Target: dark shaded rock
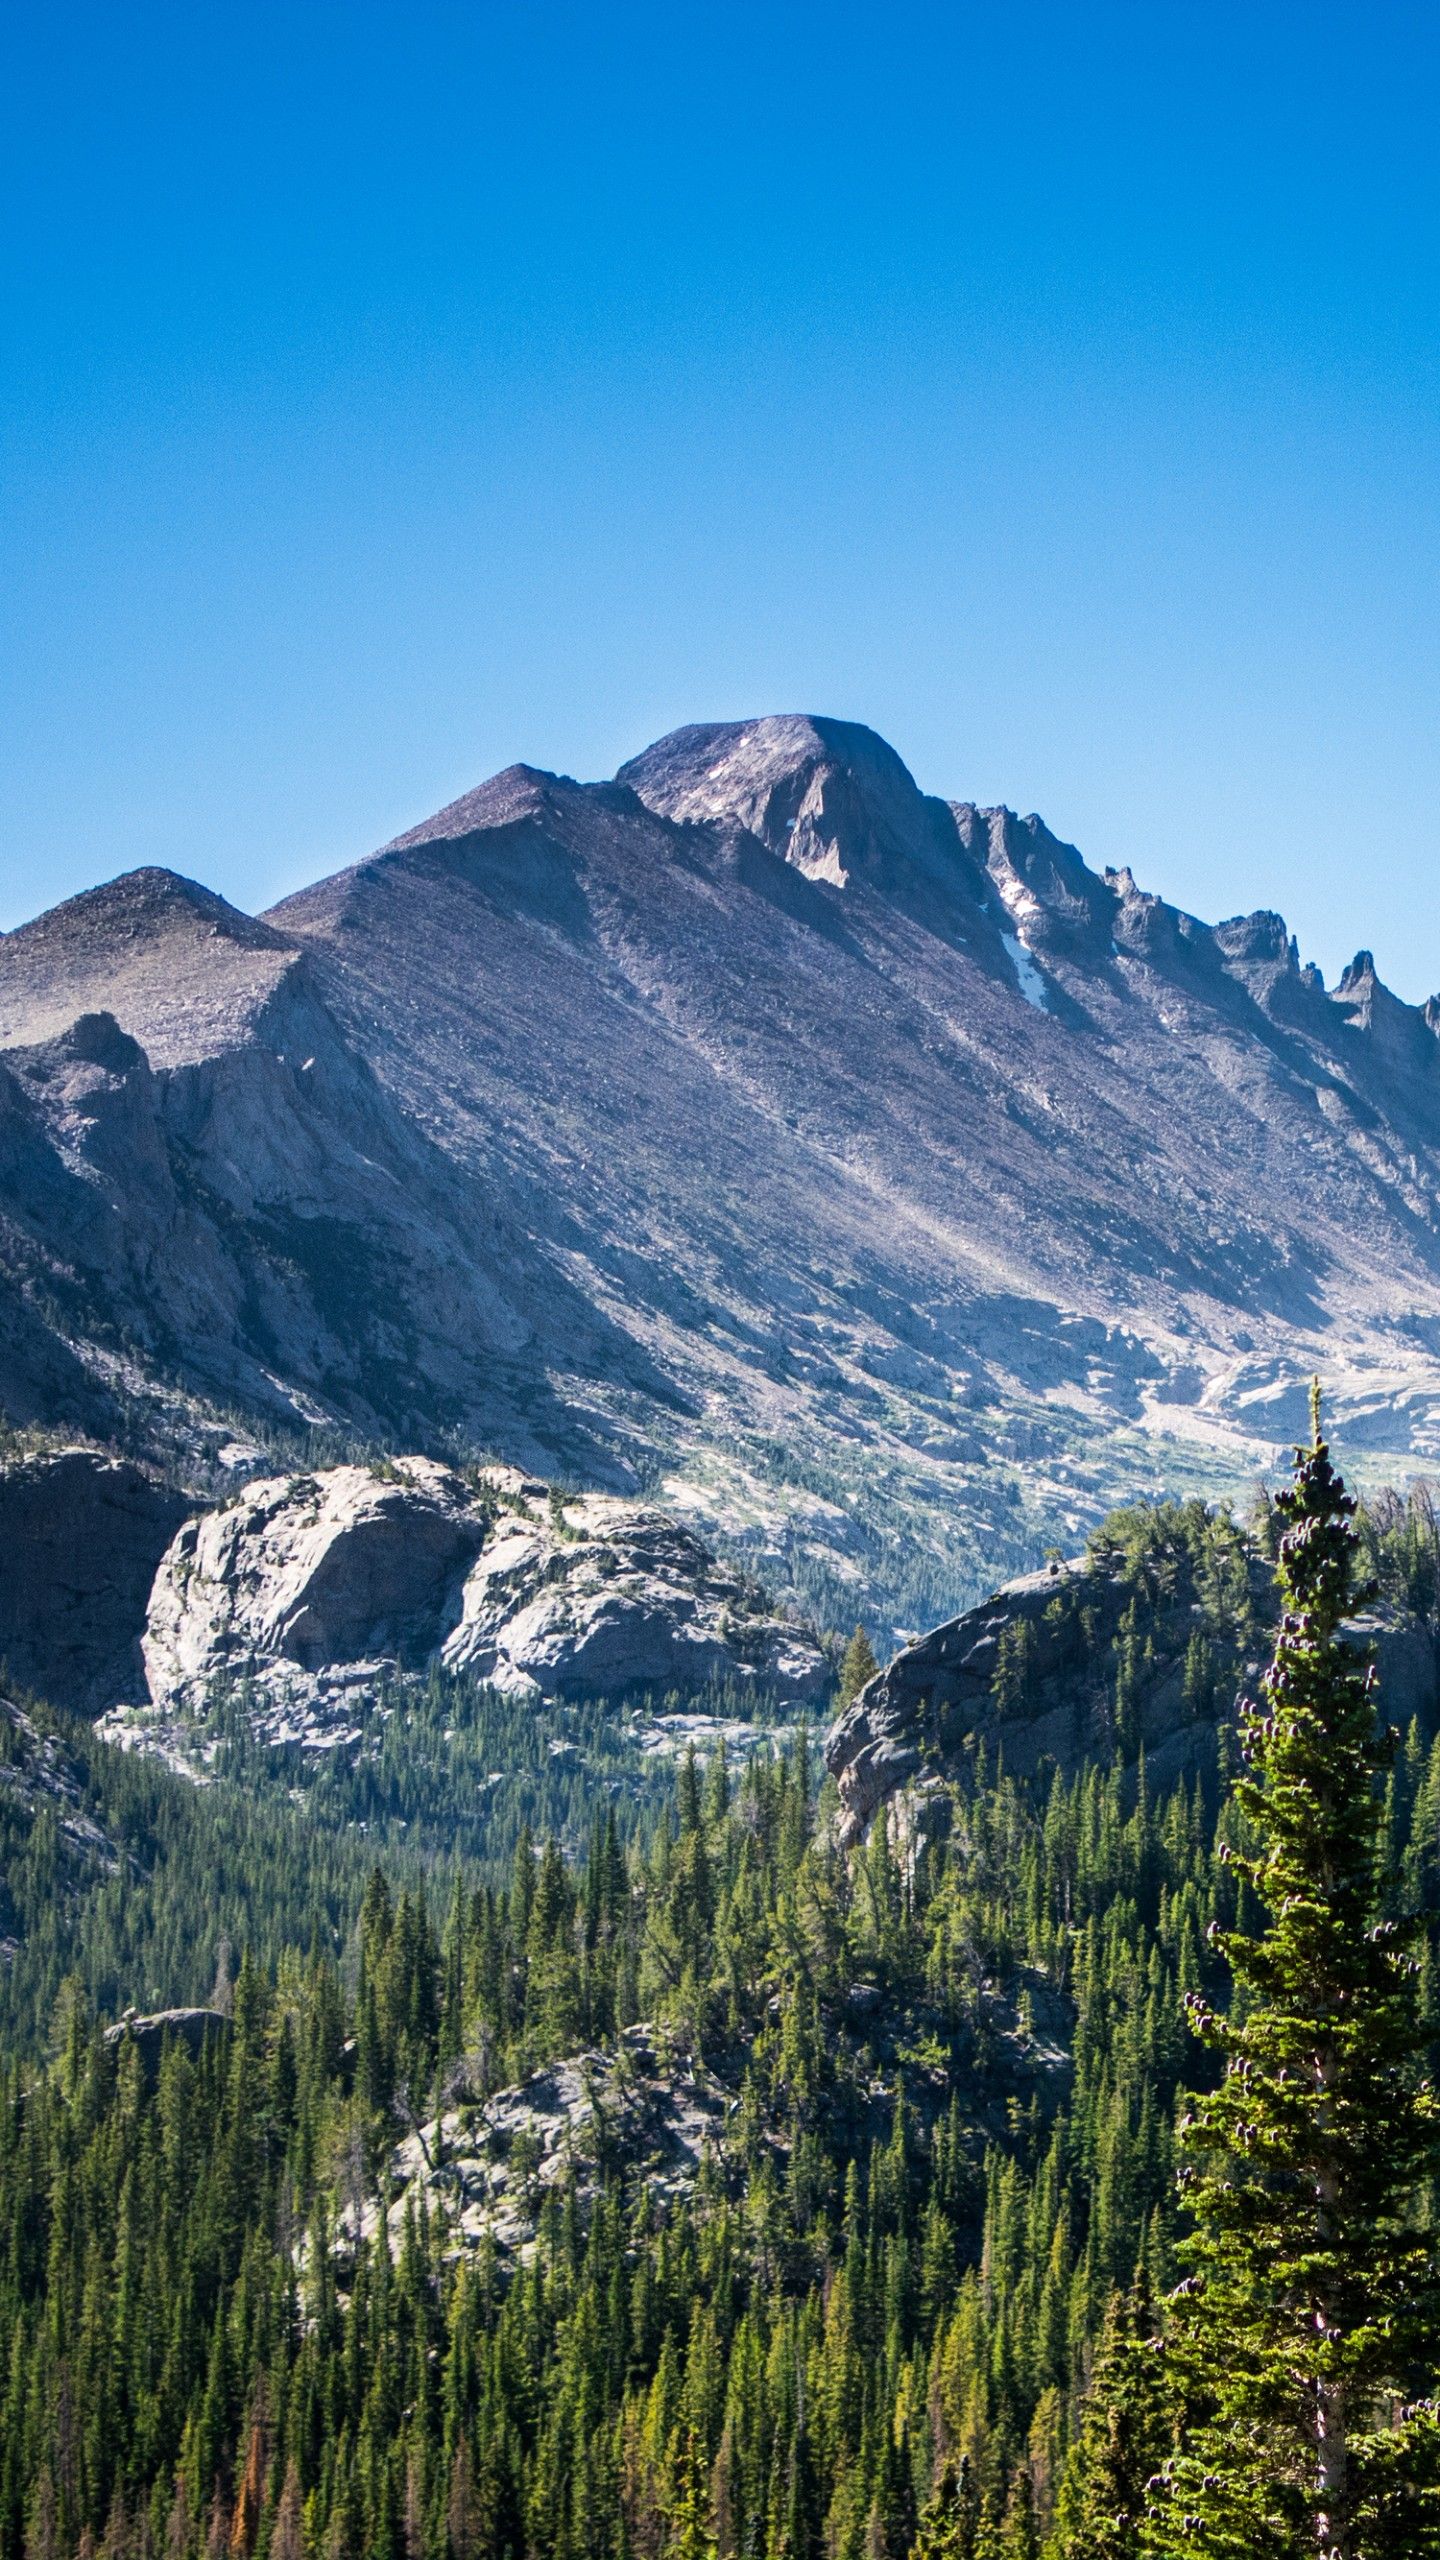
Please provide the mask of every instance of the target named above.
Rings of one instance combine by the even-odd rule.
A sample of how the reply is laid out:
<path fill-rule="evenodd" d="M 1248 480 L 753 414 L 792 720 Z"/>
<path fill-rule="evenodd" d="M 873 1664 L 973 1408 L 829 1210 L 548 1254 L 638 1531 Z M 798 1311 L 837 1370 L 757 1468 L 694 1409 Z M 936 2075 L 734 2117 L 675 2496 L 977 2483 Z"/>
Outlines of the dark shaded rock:
<path fill-rule="evenodd" d="M 52 1702 L 90 1715 L 146 1695 L 140 1644 L 150 1591 L 161 1557 L 190 1507 L 189 1499 L 134 1463 L 80 1447 L 0 1461 L 0 1656 L 13 1682 Z"/>
<path fill-rule="evenodd" d="M 152 2085 L 158 2076 L 167 2044 L 182 2043 L 192 2058 L 197 2058 L 208 2041 L 227 2040 L 232 2032 L 232 2021 L 225 2013 L 205 2007 L 187 2008 L 180 2007 L 140 2016 L 130 2014 L 105 2031 L 105 2042 L 112 2050 L 128 2040 L 138 2047 L 145 2076 Z"/>
<path fill-rule="evenodd" d="M 1413 1720 L 1428 1732 L 1435 1728 L 1440 1697 L 1440 1654 L 1435 1627 L 1427 1620 L 1391 1605 L 1378 1605 L 1357 1615 L 1347 1630 L 1350 1637 L 1373 1653 L 1378 1683 L 1379 1709 L 1384 1720 L 1403 1730 Z"/>
<path fill-rule="evenodd" d="M 826 1763 L 840 1788 L 847 1836 L 863 1834 L 877 1808 L 898 1790 L 949 1760 L 969 1741 L 1003 1748 L 1006 1765 L 1019 1775 L 1036 1769 L 1045 1756 L 1073 1763 L 1086 1746 L 1080 1706 L 1129 1596 L 1118 1577 L 1070 1561 L 1012 1581 L 983 1603 L 907 1646 L 866 1685 L 832 1729 L 825 1744 Z M 995 1702 L 1002 1642 L 1022 1627 L 1033 1649 L 1027 1672 L 1027 1712 L 1003 1718 Z"/>
<path fill-rule="evenodd" d="M 1072 1559 L 1009 1583 L 985 1602 L 902 1649 L 862 1690 L 828 1734 L 824 1756 L 841 1795 L 843 1837 L 860 1838 L 880 1807 L 900 1794 L 920 1790 L 919 1826 L 925 1826 L 924 1791 L 930 1781 L 951 1776 L 979 1748 L 1017 1777 L 1032 1777 L 1050 1765 L 1073 1773 L 1087 1758 L 1144 1753 L 1149 1774 L 1158 1785 L 1213 1761 L 1216 1724 L 1233 1716 L 1238 1696 L 1253 1693 L 1267 1658 L 1275 1610 L 1269 1567 L 1257 1555 L 1249 1566 L 1252 1641 L 1222 1687 L 1204 1701 L 1186 1697 L 1186 1658 L 1200 1615 L 1192 1582 L 1183 1573 L 1169 1594 L 1151 1594 L 1142 1622 L 1146 1655 L 1125 1734 L 1115 1723 L 1115 1641 L 1137 1585 L 1102 1560 Z M 1440 1700 L 1440 1667 L 1435 1628 L 1429 1621 L 1387 1604 L 1358 1615 L 1346 1632 L 1376 1660 L 1381 1716 L 1403 1729 L 1412 1719 L 1433 1732 Z M 1003 1676 L 1007 1649 L 1013 1676 Z"/>
<path fill-rule="evenodd" d="M 25 1853 L 37 1823 L 44 1822 L 51 1835 L 42 1871 L 49 1880 L 44 1890 L 45 1917 L 51 1917 L 50 1894 L 75 1892 L 119 1868 L 119 1851 L 91 1813 L 88 1776 L 73 1747 L 60 1735 L 43 1729 L 13 1701 L 0 1695 L 0 1921 L 0 1963 L 11 1961 L 36 1910 L 35 1887 L 24 1887 Z"/>

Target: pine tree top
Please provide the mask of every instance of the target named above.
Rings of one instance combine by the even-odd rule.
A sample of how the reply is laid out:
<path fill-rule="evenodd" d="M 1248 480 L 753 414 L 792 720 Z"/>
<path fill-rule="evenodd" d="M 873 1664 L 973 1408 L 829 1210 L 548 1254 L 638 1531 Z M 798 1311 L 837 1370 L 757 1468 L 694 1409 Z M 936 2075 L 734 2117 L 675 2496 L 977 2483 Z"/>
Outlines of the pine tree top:
<path fill-rule="evenodd" d="M 880 1667 L 864 1625 L 857 1623 L 846 1649 L 841 1666 L 837 1704 L 842 1709 L 850 1703 L 877 1673 Z"/>

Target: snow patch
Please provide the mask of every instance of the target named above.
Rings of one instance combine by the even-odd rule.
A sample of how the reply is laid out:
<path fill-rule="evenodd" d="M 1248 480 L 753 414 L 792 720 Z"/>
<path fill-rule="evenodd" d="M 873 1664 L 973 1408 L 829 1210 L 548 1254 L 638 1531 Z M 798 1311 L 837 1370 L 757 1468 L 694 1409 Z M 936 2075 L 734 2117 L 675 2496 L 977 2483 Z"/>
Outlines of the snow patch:
<path fill-rule="evenodd" d="M 1027 1002 L 1035 1009 L 1046 1013 L 1050 1009 L 1043 973 L 1018 936 L 1013 933 L 1002 933 L 1001 940 L 1015 970 L 1020 991 Z"/>
<path fill-rule="evenodd" d="M 1043 915 L 1042 904 L 1028 885 L 1008 867 L 993 877 L 1001 900 L 1018 927 Z"/>

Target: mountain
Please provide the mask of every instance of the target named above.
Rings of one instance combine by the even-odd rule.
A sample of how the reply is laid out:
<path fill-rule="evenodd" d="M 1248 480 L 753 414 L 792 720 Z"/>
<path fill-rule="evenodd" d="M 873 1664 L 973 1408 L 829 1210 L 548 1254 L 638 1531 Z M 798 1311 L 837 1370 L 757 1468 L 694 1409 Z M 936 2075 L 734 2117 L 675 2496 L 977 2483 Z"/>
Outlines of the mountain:
<path fill-rule="evenodd" d="M 59 1420 L 212 1470 L 319 1427 L 383 1445 L 488 1454 L 541 1474 L 664 1499 L 831 1614 L 933 1622 L 1136 1488 L 1240 1485 L 1302 1421 L 1305 1380 L 1318 1368 L 1346 1457 L 1399 1473 L 1440 1451 L 1440 1012 L 1400 1004 L 1363 952 L 1331 991 L 1270 912 L 1208 926 L 1083 859 L 1035 818 L 927 796 L 872 731 L 800 716 L 684 728 L 595 785 L 515 766 L 343 873 L 252 919 L 170 873 L 133 873 L 0 938 L 0 1403 L 16 1420 Z"/>

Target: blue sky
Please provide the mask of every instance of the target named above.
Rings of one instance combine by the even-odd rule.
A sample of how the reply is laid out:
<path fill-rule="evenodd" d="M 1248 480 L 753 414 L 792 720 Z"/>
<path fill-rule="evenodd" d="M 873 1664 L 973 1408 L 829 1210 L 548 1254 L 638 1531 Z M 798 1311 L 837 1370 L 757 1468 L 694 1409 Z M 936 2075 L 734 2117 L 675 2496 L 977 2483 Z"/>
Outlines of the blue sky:
<path fill-rule="evenodd" d="M 41 8 L 20 0 L 0 36 L 0 235 L 6 271 L 0 414 L 0 925 L 136 862 L 171 863 L 253 907 L 341 864 L 517 757 L 593 777 L 680 721 L 802 708 L 871 721 L 930 788 L 1037 809 L 1087 852 L 1208 916 L 1279 905 L 1330 978 L 1361 942 L 1412 999 L 1440 985 L 1440 153 L 1440 14 L 1432 8 L 1197 4 L 665 6 L 213 5 Z"/>

